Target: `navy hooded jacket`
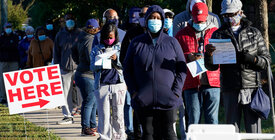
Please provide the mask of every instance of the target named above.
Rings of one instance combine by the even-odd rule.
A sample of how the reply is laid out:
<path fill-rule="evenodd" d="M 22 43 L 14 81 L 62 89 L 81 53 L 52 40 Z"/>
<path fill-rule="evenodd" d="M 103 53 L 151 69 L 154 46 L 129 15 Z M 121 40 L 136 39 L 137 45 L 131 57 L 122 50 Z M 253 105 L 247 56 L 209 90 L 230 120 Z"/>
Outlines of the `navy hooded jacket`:
<path fill-rule="evenodd" d="M 134 108 L 138 109 L 139 108 L 155 109 L 166 110 L 170 110 L 176 108 L 182 104 L 182 90 L 186 76 L 186 64 L 185 58 L 180 45 L 176 39 L 167 35 L 163 31 L 163 27 L 159 32 L 158 39 L 155 46 L 152 41 L 152 37 L 147 26 L 147 32 L 137 37 L 133 40 L 129 46 L 124 63 L 124 78 L 128 87 L 128 90 L 132 95 L 133 100 L 132 100 Z M 156 5 L 152 5 L 148 10 L 145 17 L 146 21 L 146 26 L 150 15 L 155 12 L 160 13 L 162 20 L 162 26 L 164 23 L 164 14 L 162 8 Z"/>

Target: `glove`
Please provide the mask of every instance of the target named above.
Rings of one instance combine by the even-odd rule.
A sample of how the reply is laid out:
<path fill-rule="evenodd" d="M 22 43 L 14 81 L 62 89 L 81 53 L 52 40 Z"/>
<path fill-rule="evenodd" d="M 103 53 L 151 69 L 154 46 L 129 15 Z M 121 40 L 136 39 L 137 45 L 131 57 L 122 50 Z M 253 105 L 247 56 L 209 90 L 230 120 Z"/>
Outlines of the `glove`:
<path fill-rule="evenodd" d="M 252 55 L 247 52 L 243 52 L 242 54 L 241 52 L 241 58 L 240 56 L 241 62 L 243 62 L 245 64 L 254 64 L 256 61 L 257 60 L 255 56 Z"/>
<path fill-rule="evenodd" d="M 216 50 L 215 46 L 214 46 L 211 44 L 207 44 L 205 47 L 206 53 L 207 55 L 212 56 L 214 51 Z"/>

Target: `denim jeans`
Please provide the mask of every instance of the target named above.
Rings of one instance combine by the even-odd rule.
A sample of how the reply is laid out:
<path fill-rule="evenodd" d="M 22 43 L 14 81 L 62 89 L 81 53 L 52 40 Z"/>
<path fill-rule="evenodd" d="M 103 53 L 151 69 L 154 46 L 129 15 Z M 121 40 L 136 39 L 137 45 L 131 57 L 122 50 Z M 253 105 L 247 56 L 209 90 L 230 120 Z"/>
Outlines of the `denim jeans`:
<path fill-rule="evenodd" d="M 201 111 L 205 112 L 204 113 L 205 123 L 208 124 L 218 124 L 218 115 L 220 99 L 220 88 L 216 88 L 207 86 L 202 86 L 198 89 L 189 89 L 184 91 L 184 95 L 186 104 L 186 107 L 189 119 L 188 125 L 193 124 L 198 124 L 200 121 Z"/>
<path fill-rule="evenodd" d="M 81 122 L 82 128 L 86 128 L 87 127 L 92 128 L 97 128 L 96 117 L 97 101 L 96 100 L 94 86 L 94 81 L 92 78 L 86 77 L 82 77 L 81 74 L 82 73 L 76 72 L 75 76 L 75 80 L 76 84 L 79 88 L 83 99 L 81 109 Z"/>
<path fill-rule="evenodd" d="M 127 90 L 126 95 L 124 109 L 124 116 L 126 128 L 126 134 L 132 133 L 134 132 L 133 123 L 133 111 L 131 105 L 131 97 L 129 92 Z"/>

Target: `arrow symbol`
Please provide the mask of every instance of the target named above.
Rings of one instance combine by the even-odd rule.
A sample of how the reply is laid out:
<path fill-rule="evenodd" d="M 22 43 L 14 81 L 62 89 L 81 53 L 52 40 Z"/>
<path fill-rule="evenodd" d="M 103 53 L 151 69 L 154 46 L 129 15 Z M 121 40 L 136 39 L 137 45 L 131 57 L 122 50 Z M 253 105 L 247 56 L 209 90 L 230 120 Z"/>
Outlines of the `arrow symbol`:
<path fill-rule="evenodd" d="M 38 102 L 29 103 L 25 104 L 22 104 L 22 108 L 26 108 L 36 106 L 38 106 L 39 104 L 40 108 L 41 108 L 47 104 L 49 103 L 49 101 L 41 99 L 40 98 Z"/>

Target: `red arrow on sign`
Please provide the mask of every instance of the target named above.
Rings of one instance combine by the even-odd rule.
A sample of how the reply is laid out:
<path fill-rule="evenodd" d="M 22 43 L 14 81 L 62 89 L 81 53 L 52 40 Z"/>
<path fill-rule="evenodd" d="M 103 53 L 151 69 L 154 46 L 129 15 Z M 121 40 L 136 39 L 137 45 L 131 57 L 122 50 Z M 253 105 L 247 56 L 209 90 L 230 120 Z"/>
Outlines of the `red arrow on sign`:
<path fill-rule="evenodd" d="M 22 104 L 22 108 L 32 107 L 35 106 L 39 105 L 40 107 L 41 108 L 47 104 L 48 102 L 49 104 L 49 101 L 41 99 L 38 100 L 40 101 L 32 103 Z"/>

